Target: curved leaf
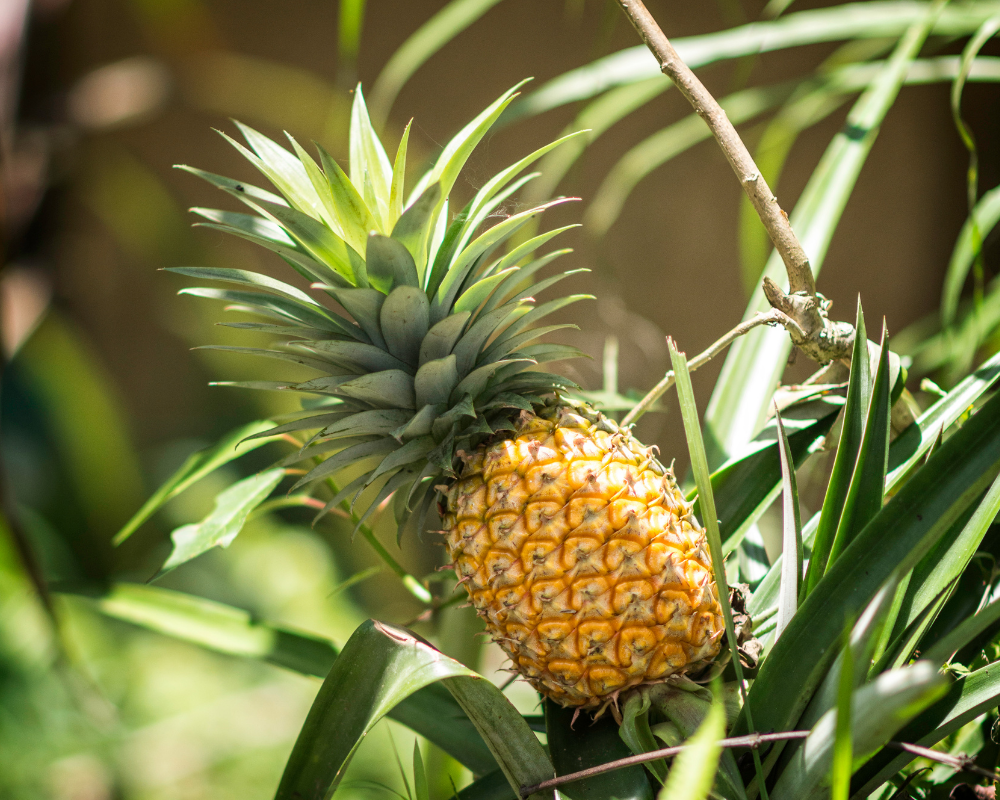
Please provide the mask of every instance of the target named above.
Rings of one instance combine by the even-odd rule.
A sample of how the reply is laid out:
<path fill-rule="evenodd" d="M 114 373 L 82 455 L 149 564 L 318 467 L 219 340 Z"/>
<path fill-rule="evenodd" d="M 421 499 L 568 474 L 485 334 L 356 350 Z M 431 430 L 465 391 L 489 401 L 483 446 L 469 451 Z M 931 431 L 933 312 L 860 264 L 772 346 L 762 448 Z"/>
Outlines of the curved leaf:
<path fill-rule="evenodd" d="M 110 586 L 71 585 L 56 587 L 57 591 L 89 598 L 103 614 L 227 655 L 256 659 L 309 676 L 323 678 L 329 673 L 339 651 L 329 639 L 256 620 L 248 611 L 184 593 L 146 585 L 117 583 Z M 496 762 L 472 723 L 443 686 L 431 685 L 409 696 L 388 712 L 389 716 L 435 743 L 475 773 L 484 774 L 496 769 Z"/>
<path fill-rule="evenodd" d="M 325 800 L 336 789 L 353 754 L 373 725 L 404 699 L 433 683 L 445 680 L 461 706 L 475 713 L 472 720 L 487 737 L 487 741 L 513 786 L 537 783 L 552 776 L 552 767 L 531 730 L 498 689 L 464 666 L 437 651 L 402 628 L 369 620 L 351 636 L 327 677 L 309 713 L 287 763 L 275 800 Z M 492 716 L 485 714 L 486 698 L 493 699 Z"/>
<path fill-rule="evenodd" d="M 811 696 L 836 650 L 832 647 L 841 634 L 845 618 L 859 614 L 891 575 L 910 570 L 950 526 L 993 480 L 1000 469 L 1000 396 L 995 397 L 932 454 L 928 461 L 857 536 L 808 597 L 763 663 L 747 697 L 756 725 L 763 730 L 790 730 Z"/>
<path fill-rule="evenodd" d="M 578 711 L 571 708 L 564 708 L 547 699 L 545 703 L 545 717 L 548 746 L 557 774 L 567 774 L 631 755 L 631 751 L 618 735 L 618 725 L 608 713 L 593 722 L 582 714 L 574 727 L 573 721 Z M 653 791 L 643 767 L 636 765 L 560 786 L 558 792 L 573 800 L 605 800 L 613 797 L 619 800 L 653 800 Z"/>
<path fill-rule="evenodd" d="M 124 541 L 157 511 L 171 499 L 199 480 L 225 464 L 274 440 L 270 438 L 263 438 L 274 425 L 270 420 L 263 420 L 235 429 L 214 445 L 196 452 L 189 456 L 167 481 L 163 483 L 114 537 L 113 543 L 117 545 Z"/>

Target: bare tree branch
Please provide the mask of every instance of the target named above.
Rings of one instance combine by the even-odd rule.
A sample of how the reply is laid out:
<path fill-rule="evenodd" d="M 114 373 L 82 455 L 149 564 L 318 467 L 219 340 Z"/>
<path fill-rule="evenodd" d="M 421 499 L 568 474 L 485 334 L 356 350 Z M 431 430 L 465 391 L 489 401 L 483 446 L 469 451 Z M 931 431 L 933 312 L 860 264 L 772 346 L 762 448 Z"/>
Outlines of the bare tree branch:
<path fill-rule="evenodd" d="M 786 326 L 793 343 L 819 363 L 849 357 L 853 344 L 854 328 L 846 323 L 831 323 L 827 317 L 828 302 L 818 294 L 809 260 L 788 219 L 736 130 L 717 101 L 680 57 L 641 0 L 617 0 L 625 13 L 659 63 L 661 71 L 674 82 L 699 116 L 705 121 L 730 164 L 761 220 L 776 250 L 783 260 L 789 283 L 789 294 L 772 282 L 765 282 L 765 294 L 770 304 L 796 323 L 794 327 Z"/>

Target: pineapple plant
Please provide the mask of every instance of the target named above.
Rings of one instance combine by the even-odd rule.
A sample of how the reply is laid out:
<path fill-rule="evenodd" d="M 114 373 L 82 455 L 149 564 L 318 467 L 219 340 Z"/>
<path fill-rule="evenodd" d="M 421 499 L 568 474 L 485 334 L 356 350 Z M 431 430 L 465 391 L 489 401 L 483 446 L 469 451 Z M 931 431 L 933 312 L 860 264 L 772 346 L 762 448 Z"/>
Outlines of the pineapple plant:
<path fill-rule="evenodd" d="M 231 348 L 315 369 L 311 380 L 250 382 L 242 386 L 310 395 L 300 414 L 245 429 L 184 466 L 121 533 L 123 539 L 170 496 L 233 456 L 235 441 L 297 443 L 277 467 L 233 485 L 204 532 L 176 529 L 172 566 L 236 535 L 247 511 L 260 504 L 293 464 L 309 465 L 296 488 L 329 492 L 311 506 L 349 508 L 357 531 L 390 503 L 402 535 L 420 535 L 439 513 L 446 550 L 464 593 L 522 676 L 547 697 L 543 715 L 517 712 L 502 690 L 404 628 L 369 619 L 339 649 L 331 641 L 251 618 L 237 609 L 158 587 L 119 584 L 93 592 L 101 612 L 234 655 L 262 659 L 324 680 L 285 768 L 278 799 L 327 798 L 338 789 L 354 752 L 384 715 L 406 725 L 468 768 L 473 778 L 459 798 L 550 796 L 641 798 L 664 797 L 791 800 L 804 797 L 940 798 L 958 780 L 973 780 L 965 748 L 979 748 L 981 777 L 995 778 L 996 750 L 988 742 L 1000 693 L 997 580 L 996 518 L 1000 507 L 1000 357 L 995 355 L 905 424 L 895 425 L 907 375 L 886 337 L 869 343 L 859 303 L 851 354 L 801 387 L 774 392 L 792 345 L 788 337 L 748 325 L 766 308 L 755 295 L 706 413 L 706 425 L 725 454 L 709 469 L 685 357 L 671 352 L 697 492 L 683 497 L 671 472 L 625 428 L 573 397 L 574 385 L 538 366 L 578 355 L 570 348 L 539 341 L 557 328 L 536 323 L 580 296 L 532 302 L 559 278 L 535 278 L 559 252 L 535 255 L 560 230 L 508 244 L 547 204 L 483 227 L 526 179 L 517 175 L 566 139 L 541 149 L 495 176 L 457 215 L 447 207 L 451 190 L 469 154 L 513 96 L 507 92 L 447 145 L 434 167 L 404 194 L 406 132 L 392 162 L 369 123 L 360 91 L 355 97 L 348 171 L 320 149 L 318 163 L 292 140 L 290 151 L 244 126 L 245 153 L 278 193 L 192 169 L 254 210 L 253 216 L 199 208 L 208 225 L 265 245 L 310 283 L 312 294 L 268 276 L 234 270 L 175 270 L 189 276 L 237 283 L 238 290 L 189 289 L 258 318 L 230 325 L 280 337 L 274 348 Z M 871 80 L 792 215 L 795 232 L 809 243 L 816 273 L 878 128 L 907 76 L 937 80 L 974 64 L 918 58 L 929 33 L 991 35 L 996 2 L 868 4 L 805 11 L 740 32 L 751 53 L 773 32 L 837 30 L 832 21 L 900 38 L 889 60 L 855 62 Z M 794 472 L 825 446 L 836 451 L 820 508 L 803 520 Z M 690 678 L 735 636 L 735 621 L 758 636 L 754 662 L 717 659 L 711 691 Z M 783 506 L 780 555 L 765 559 L 753 529 L 779 495 Z M 612 80 L 639 83 L 657 75 L 652 62 L 630 74 L 620 63 Z M 730 600 L 727 574 L 751 583 L 745 606 Z M 800 100 L 825 106 L 832 99 L 820 79 Z M 576 713 L 608 706 L 616 713 L 573 727 Z M 418 752 L 412 769 L 418 798 L 430 796 Z M 700 47 L 732 58 L 732 36 Z M 766 277 L 782 278 L 781 260 L 773 256 Z M 620 0 L 636 21 L 641 2 Z M 203 533 L 204 546 L 176 553 Z M 421 585 L 431 614 L 441 606 Z"/>
<path fill-rule="evenodd" d="M 540 278 L 541 270 L 565 250 L 535 256 L 537 250 L 566 228 L 541 234 L 499 253 L 516 232 L 552 202 L 486 225 L 497 206 L 527 181 L 519 173 L 569 136 L 540 149 L 493 177 L 453 219 L 448 198 L 468 155 L 516 94 L 509 90 L 457 135 L 404 201 L 408 126 L 392 163 L 374 131 L 359 86 L 351 109 L 349 173 L 320 147 L 318 163 L 291 137 L 292 152 L 241 124 L 249 148 L 233 142 L 280 194 L 186 167 L 249 206 L 254 215 L 195 208 L 208 226 L 256 241 L 276 252 L 331 302 L 326 304 L 283 282 L 254 273 L 186 268 L 173 270 L 271 293 L 193 288 L 187 293 L 223 300 L 264 320 L 228 324 L 279 337 L 274 349 L 237 348 L 249 353 L 294 361 L 319 373 L 307 381 L 250 385 L 318 397 L 299 418 L 254 435 L 312 433 L 284 464 L 315 460 L 295 488 L 347 473 L 352 477 L 325 506 L 362 502 L 359 526 L 384 502 L 392 502 L 402 535 L 421 535 L 439 505 L 450 563 L 492 636 L 534 688 L 563 705 L 597 710 L 625 690 L 698 669 L 720 652 L 723 623 L 705 535 L 672 475 L 649 448 L 594 408 L 564 396 L 575 384 L 538 366 L 580 355 L 571 347 L 539 340 L 567 326 L 537 324 L 583 294 L 536 302 L 536 296 L 573 272 Z"/>

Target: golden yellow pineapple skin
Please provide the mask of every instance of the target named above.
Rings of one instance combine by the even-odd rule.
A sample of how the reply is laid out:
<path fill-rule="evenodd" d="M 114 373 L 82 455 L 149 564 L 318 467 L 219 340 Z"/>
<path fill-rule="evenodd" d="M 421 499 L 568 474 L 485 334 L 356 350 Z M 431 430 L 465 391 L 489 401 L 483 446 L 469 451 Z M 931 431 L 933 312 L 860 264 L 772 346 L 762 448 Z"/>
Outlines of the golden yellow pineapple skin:
<path fill-rule="evenodd" d="M 550 406 L 536 415 L 524 413 L 513 438 L 493 443 L 468 456 L 460 477 L 448 490 L 444 525 L 450 557 L 480 616 L 518 670 L 539 691 L 566 706 L 596 708 L 622 690 L 694 669 L 718 654 L 724 626 L 705 536 L 669 472 L 625 430 L 586 407 Z"/>

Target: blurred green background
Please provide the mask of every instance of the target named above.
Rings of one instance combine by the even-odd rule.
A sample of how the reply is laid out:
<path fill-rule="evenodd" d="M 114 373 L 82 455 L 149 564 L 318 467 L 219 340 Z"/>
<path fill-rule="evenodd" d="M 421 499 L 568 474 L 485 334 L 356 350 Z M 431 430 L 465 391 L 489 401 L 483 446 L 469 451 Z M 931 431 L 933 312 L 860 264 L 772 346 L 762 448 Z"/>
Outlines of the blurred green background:
<path fill-rule="evenodd" d="M 0 327 L 4 356 L 0 410 L 3 512 L 0 534 L 0 799 L 269 798 L 319 683 L 277 668 L 214 654 L 101 616 L 90 601 L 45 593 L 46 584 L 149 580 L 168 554 L 170 530 L 207 514 L 219 489 L 273 462 L 278 452 L 265 447 L 213 474 L 176 499 L 119 549 L 111 537 L 185 457 L 243 423 L 293 410 L 281 396 L 209 387 L 210 380 L 274 379 L 267 365 L 191 346 L 244 341 L 215 323 L 217 307 L 175 294 L 186 280 L 157 270 L 180 265 L 273 269 L 266 252 L 190 224 L 187 207 L 218 203 L 214 191 L 171 166 L 180 162 L 247 179 L 250 168 L 211 128 L 233 131 L 235 117 L 273 136 L 285 130 L 345 158 L 350 93 L 359 79 L 381 113 L 385 139 L 392 148 L 411 116 L 410 162 L 427 165 L 456 130 L 509 86 L 531 75 L 537 84 L 637 42 L 612 0 L 496 0 L 478 3 L 476 19 L 421 64 L 390 105 L 389 79 L 375 80 L 406 39 L 448 4 L 439 0 L 293 0 L 0 0 L 0 166 L 3 192 Z M 737 323 L 767 248 L 741 218 L 739 190 L 716 147 L 700 143 L 637 182 L 615 218 L 593 204 L 617 190 L 615 166 L 627 149 L 689 112 L 675 91 L 641 107 L 593 143 L 555 190 L 583 200 L 549 212 L 549 228 L 584 218 L 596 224 L 572 233 L 572 265 L 593 270 L 577 287 L 600 297 L 563 315 L 583 329 L 569 338 L 594 359 L 565 369 L 586 388 L 600 389 L 605 345 L 618 341 L 618 388 L 647 391 L 667 369 L 666 333 L 693 354 Z M 942 283 L 956 237 L 966 217 L 966 152 L 952 122 L 947 83 L 906 88 L 883 128 L 834 240 L 820 284 L 839 318 L 852 319 L 859 292 L 871 321 L 884 315 L 903 352 L 916 353 L 911 390 L 925 373 L 947 386 L 996 345 L 992 327 L 958 349 L 941 338 L 938 357 L 918 345 L 935 330 Z M 361 541 L 333 517 L 312 528 L 309 514 L 295 509 L 257 515 L 230 549 L 212 551 L 157 582 L 342 642 L 368 616 L 410 625 L 451 654 L 505 683 L 498 651 L 475 644 L 471 611 L 451 608 L 426 622 L 422 610 Z M 476 151 L 462 201 L 498 169 L 572 125 L 580 106 L 572 104 L 506 125 Z M 701 71 L 708 87 L 721 96 L 750 84 L 772 84 L 806 75 L 838 48 L 827 43 L 726 62 Z M 341 794 L 378 798 L 403 789 L 391 752 L 411 753 L 414 734 L 386 720 L 364 744 Z M 671 37 L 704 34 L 757 19 L 769 4 L 757 0 L 649 0 L 650 8 Z M 1000 184 L 1000 95 L 996 83 L 968 86 L 963 111 L 978 140 L 980 187 Z M 795 139 L 776 191 L 789 209 L 844 116 L 841 109 Z M 638 434 L 683 467 L 685 449 L 678 414 L 644 417 Z M 399 558 L 415 576 L 432 576 L 444 553 L 429 542 L 406 541 Z M 469 778 L 456 763 L 425 745 L 434 780 L 443 794 Z M 697 373 L 694 388 L 706 401 L 722 360 Z M 521 684 L 507 691 L 524 712 L 532 712 L 536 697 Z M 991 236 L 986 238 L 982 284 L 996 274 Z M 392 520 L 380 518 L 375 531 L 395 553 Z M 766 122 L 741 127 L 751 145 L 760 142 Z M 786 380 L 804 379 L 812 366 L 797 362 Z M 799 1 L 795 11 L 831 4 Z M 939 54 L 961 52 L 941 40 Z"/>

